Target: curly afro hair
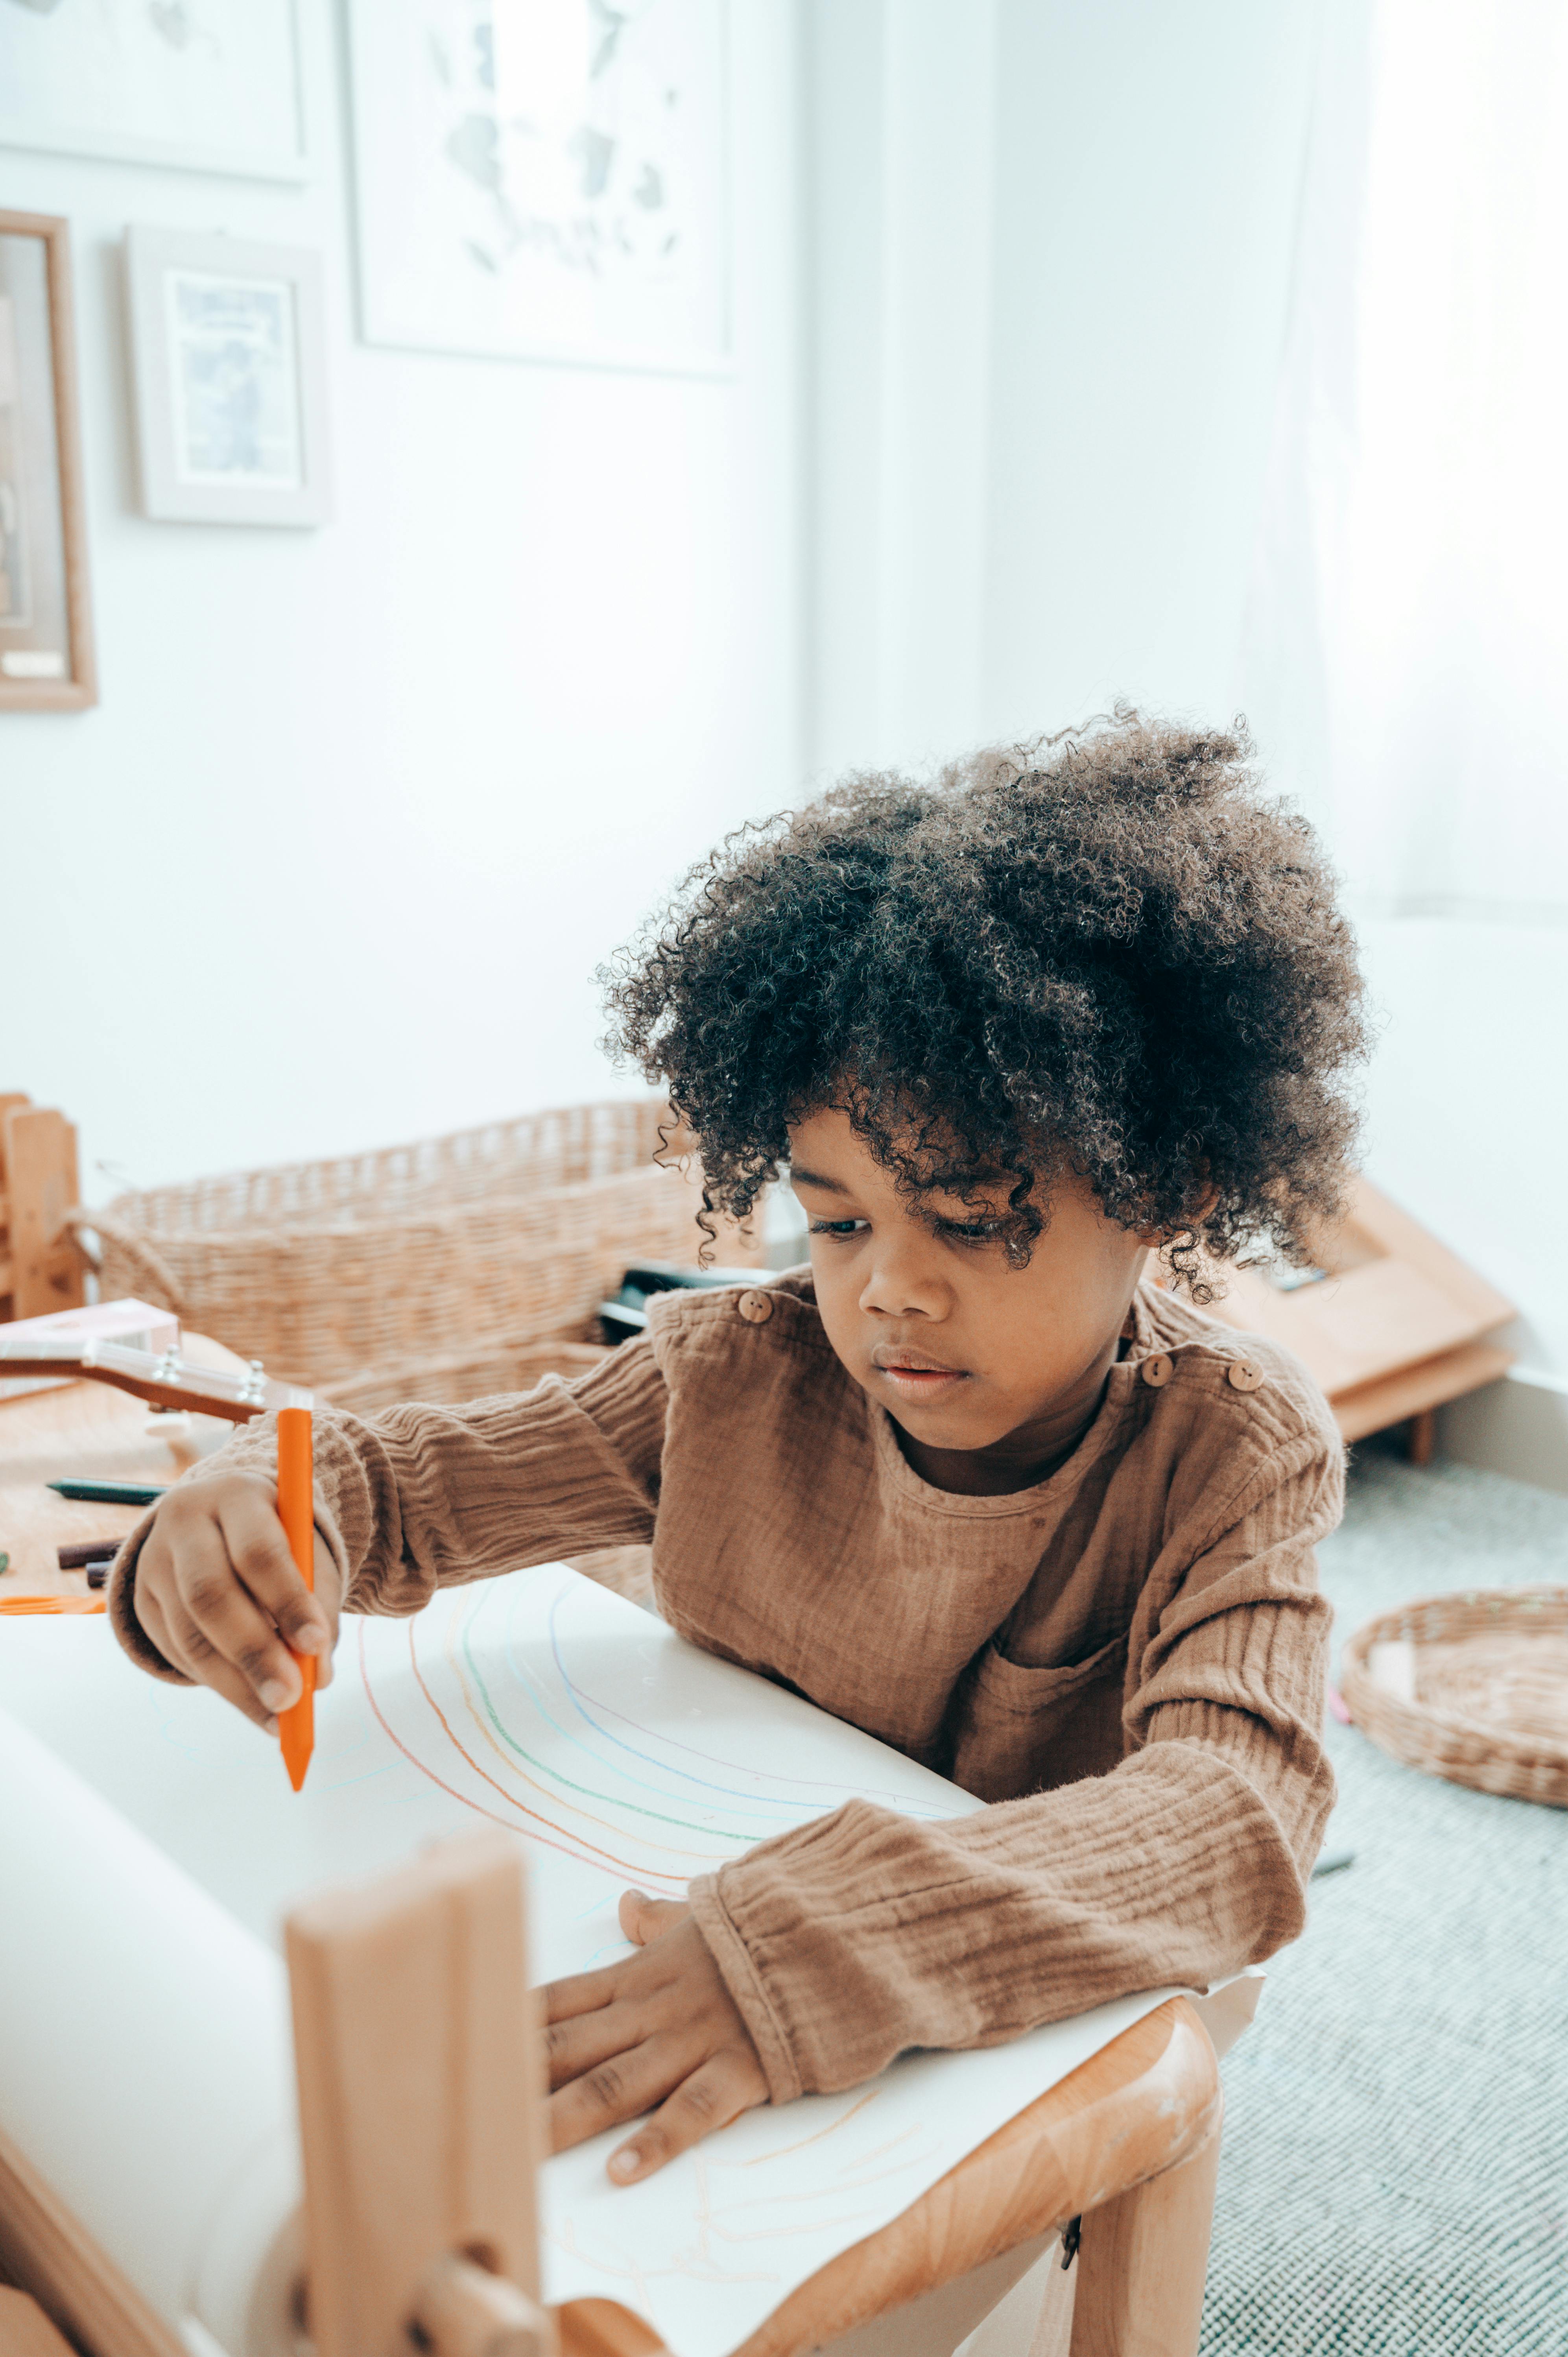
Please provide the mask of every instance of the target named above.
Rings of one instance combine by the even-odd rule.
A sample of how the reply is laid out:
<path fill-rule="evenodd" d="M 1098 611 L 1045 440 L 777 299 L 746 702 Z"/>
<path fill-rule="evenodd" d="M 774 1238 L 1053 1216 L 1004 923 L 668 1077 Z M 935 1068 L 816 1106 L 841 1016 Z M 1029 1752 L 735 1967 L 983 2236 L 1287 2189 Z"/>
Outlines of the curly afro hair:
<path fill-rule="evenodd" d="M 1335 1213 L 1357 1122 L 1348 1075 L 1365 1047 L 1355 945 L 1311 829 L 1283 803 L 1261 795 L 1244 725 L 1224 733 L 1155 723 L 1125 707 L 1087 730 L 973 755 L 924 783 L 889 773 L 854 774 L 809 806 L 739 830 L 690 873 L 671 901 L 603 974 L 612 1024 L 607 1045 L 664 1086 L 701 1154 L 707 1207 L 743 1220 L 789 1153 L 788 1125 L 805 1111 L 837 1103 L 911 1197 L 936 1182 L 960 1189 L 1000 1170 L 1012 1181 L 1003 1233 L 1014 1261 L 1025 1261 L 1047 1216 L 1052 1176 L 1076 1170 L 1118 1224 L 1163 1232 L 1170 1270 L 1208 1298 L 1199 1268 L 1254 1246 L 1309 1258 L 1313 1226 Z"/>

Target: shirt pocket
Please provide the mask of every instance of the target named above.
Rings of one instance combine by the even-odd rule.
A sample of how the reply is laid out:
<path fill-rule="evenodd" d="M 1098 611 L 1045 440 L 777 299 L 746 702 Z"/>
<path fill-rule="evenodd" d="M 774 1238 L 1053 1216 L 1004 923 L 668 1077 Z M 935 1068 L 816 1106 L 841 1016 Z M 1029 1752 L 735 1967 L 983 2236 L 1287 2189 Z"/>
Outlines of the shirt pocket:
<path fill-rule="evenodd" d="M 1123 1634 L 1105 1642 L 1079 1663 L 1036 1667 L 1014 1662 L 993 1641 L 973 1667 L 960 1706 L 951 1774 L 960 1786 L 987 1801 L 1002 1801 L 1108 1771 L 1124 1756 L 1121 1712 L 1128 1640 Z"/>

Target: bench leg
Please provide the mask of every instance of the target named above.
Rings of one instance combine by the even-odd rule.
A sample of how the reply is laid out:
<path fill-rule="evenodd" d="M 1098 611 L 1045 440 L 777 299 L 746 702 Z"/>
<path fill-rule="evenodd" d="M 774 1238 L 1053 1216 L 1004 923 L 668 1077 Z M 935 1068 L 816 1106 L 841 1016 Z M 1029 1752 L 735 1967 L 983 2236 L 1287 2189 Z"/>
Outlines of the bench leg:
<path fill-rule="evenodd" d="M 1075 2271 L 1079 2277 L 1073 2307 L 1069 2357 L 1196 2357 L 1211 2228 L 1220 2139 L 1218 2134 L 1188 2160 L 1084 2215 Z"/>

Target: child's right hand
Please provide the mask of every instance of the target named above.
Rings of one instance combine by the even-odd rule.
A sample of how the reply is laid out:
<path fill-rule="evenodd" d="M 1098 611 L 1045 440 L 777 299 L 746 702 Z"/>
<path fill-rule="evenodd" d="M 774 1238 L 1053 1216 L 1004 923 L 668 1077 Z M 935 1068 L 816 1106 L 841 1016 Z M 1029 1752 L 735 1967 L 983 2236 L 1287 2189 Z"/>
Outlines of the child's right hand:
<path fill-rule="evenodd" d="M 302 1680 L 289 1650 L 316 1655 L 317 1687 L 330 1684 L 340 1602 L 338 1569 L 318 1530 L 315 1535 L 315 1594 L 307 1590 L 295 1565 L 276 1508 L 276 1485 L 262 1476 L 236 1471 L 177 1484 L 159 1505 L 136 1562 L 133 1601 L 135 1619 L 162 1658 L 189 1679 L 211 1686 L 269 1734 L 276 1732 L 276 1713 L 298 1700 Z"/>

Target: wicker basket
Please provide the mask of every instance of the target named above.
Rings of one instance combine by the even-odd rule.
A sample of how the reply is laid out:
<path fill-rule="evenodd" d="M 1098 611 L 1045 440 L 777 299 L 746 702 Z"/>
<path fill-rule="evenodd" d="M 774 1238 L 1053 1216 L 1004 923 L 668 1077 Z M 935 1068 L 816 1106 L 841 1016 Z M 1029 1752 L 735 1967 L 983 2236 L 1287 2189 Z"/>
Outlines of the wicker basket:
<path fill-rule="evenodd" d="M 1340 1689 L 1352 1718 L 1379 1747 L 1407 1764 L 1477 1790 L 1568 1807 L 1568 1587 L 1459 1593 L 1414 1603 L 1369 1621 L 1348 1642 L 1342 1656 Z M 1374 1661 L 1375 1649 L 1398 1645 L 1402 1652 Z"/>
<path fill-rule="evenodd" d="M 577 1106 L 361 1156 L 227 1176 L 120 1198 L 105 1211 L 72 1213 L 72 1229 L 97 1232 L 104 1295 L 132 1294 L 167 1307 L 186 1323 L 283 1375 L 366 1407 L 405 1397 L 459 1399 L 588 1362 L 594 1308 L 637 1258 L 694 1261 L 700 1245 L 698 1174 L 657 1167 L 651 1158 L 673 1126 L 666 1104 L 655 1098 Z M 755 1265 L 760 1247 L 721 1222 L 718 1257 L 728 1265 Z"/>
<path fill-rule="evenodd" d="M 456 1405 L 496 1394 L 530 1390 L 549 1373 L 570 1378 L 584 1373 L 610 1354 L 596 1318 L 556 1336 L 497 1337 L 471 1342 L 466 1349 L 433 1358 L 367 1370 L 316 1386 L 316 1397 L 360 1415 L 402 1404 Z"/>

